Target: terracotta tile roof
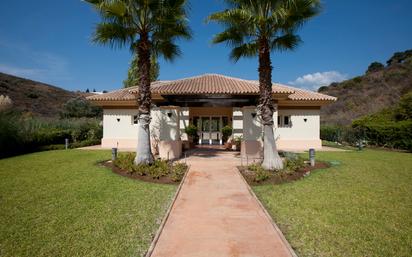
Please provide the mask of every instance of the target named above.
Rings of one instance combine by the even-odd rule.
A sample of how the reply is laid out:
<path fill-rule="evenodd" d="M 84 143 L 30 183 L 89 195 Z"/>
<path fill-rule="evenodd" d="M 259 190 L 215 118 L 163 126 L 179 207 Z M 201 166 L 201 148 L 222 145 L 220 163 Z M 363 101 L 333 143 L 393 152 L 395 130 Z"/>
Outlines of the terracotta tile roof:
<path fill-rule="evenodd" d="M 254 95 L 259 93 L 259 88 L 258 81 L 246 80 L 215 74 L 206 74 L 204 75 L 171 81 L 159 81 L 153 82 L 151 86 L 153 94 L 166 95 L 182 95 L 205 94 L 211 94 Z M 274 83 L 271 91 L 275 94 L 289 94 L 289 100 L 314 100 L 335 101 L 336 98 L 326 95 L 305 90 Z M 110 92 L 104 94 L 91 96 L 86 99 L 93 101 L 125 101 L 134 100 L 135 96 L 138 92 L 138 87 L 136 86 Z"/>
<path fill-rule="evenodd" d="M 134 86 L 132 87 L 124 88 L 106 93 L 102 94 L 98 94 L 87 97 L 88 100 L 95 101 L 125 101 L 136 100 L 135 95 L 130 92 L 131 91 L 136 91 L 137 93 L 138 87 L 139 86 Z M 158 84 L 164 82 L 162 81 L 155 81 L 157 82 L 152 82 L 152 87 L 154 87 Z"/>
<path fill-rule="evenodd" d="M 231 94 L 235 95 L 242 94 L 259 94 L 258 84 L 256 81 L 246 80 L 215 74 L 206 74 L 204 75 L 187 78 L 161 83 L 153 87 L 152 92 L 155 93 L 169 95 L 213 94 Z M 282 88 L 275 86 L 273 88 L 273 93 L 277 93 L 282 94 L 282 93 L 289 94 L 294 92 L 294 90 L 289 88 Z M 130 91 L 137 94 L 136 89 Z"/>
<path fill-rule="evenodd" d="M 299 88 L 290 87 L 285 85 L 277 84 L 278 87 L 293 89 L 295 91 L 294 93 L 289 95 L 288 99 L 296 101 L 306 101 L 310 100 L 329 101 L 335 101 L 338 99 L 335 97 L 331 96 L 311 91 Z"/>

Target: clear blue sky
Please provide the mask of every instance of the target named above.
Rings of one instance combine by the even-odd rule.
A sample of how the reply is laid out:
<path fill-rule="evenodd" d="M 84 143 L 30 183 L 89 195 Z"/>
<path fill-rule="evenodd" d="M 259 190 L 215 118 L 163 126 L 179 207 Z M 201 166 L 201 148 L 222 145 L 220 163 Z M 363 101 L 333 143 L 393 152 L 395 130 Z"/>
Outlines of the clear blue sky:
<path fill-rule="evenodd" d="M 120 88 L 126 76 L 131 54 L 128 49 L 118 50 L 91 44 L 90 37 L 99 17 L 89 5 L 79 0 L 0 0 L 0 71 L 48 83 L 71 90 L 95 89 L 99 91 Z M 272 54 L 273 68 L 273 81 L 314 89 L 319 86 L 335 80 L 340 80 L 363 74 L 368 65 L 373 61 L 385 62 L 394 52 L 412 48 L 412 0 L 323 0 L 323 12 L 303 27 L 299 33 L 305 42 L 295 51 Z M 207 15 L 224 8 L 224 3 L 220 0 L 191 0 L 190 24 L 194 34 L 193 40 L 180 43 L 184 55 L 172 63 L 161 62 L 160 80 L 175 79 L 207 73 L 218 73 L 248 79 L 257 79 L 257 59 L 248 59 L 233 63 L 228 59 L 229 49 L 223 45 L 211 45 L 211 37 L 221 29 L 217 24 L 205 24 L 204 20 Z"/>

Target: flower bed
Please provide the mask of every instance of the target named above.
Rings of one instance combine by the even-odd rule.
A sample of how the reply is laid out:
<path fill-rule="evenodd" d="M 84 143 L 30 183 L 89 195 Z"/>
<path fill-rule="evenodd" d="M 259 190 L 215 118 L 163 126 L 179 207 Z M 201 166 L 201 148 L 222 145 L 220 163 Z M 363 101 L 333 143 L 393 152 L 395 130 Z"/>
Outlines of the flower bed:
<path fill-rule="evenodd" d="M 135 165 L 134 163 L 135 153 L 121 153 L 118 157 L 114 162 L 110 161 L 104 162 L 103 165 L 112 169 L 112 171 L 120 175 L 134 179 L 142 180 L 149 182 L 167 184 L 176 184 L 180 182 L 183 178 L 189 167 L 184 163 L 178 162 L 174 162 L 162 160 L 156 160 L 152 165 L 143 164 Z"/>
<path fill-rule="evenodd" d="M 305 162 L 303 158 L 296 154 L 286 152 L 282 154 L 284 158 L 284 169 L 282 170 L 269 171 L 264 169 L 259 163 L 255 163 L 248 166 L 239 166 L 238 169 L 245 179 L 250 185 L 277 184 L 281 184 L 283 183 L 297 180 L 309 175 L 312 170 L 319 169 L 328 168 L 330 165 L 324 162 L 316 162 L 315 166 L 311 166 Z"/>

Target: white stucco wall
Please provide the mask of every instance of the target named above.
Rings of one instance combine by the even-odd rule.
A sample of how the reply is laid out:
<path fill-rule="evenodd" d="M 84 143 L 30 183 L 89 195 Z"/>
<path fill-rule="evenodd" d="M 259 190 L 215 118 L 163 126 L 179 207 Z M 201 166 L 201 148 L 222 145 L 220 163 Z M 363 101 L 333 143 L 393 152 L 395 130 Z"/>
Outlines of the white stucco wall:
<path fill-rule="evenodd" d="M 163 141 L 173 141 L 180 140 L 180 123 L 179 119 L 180 117 L 180 113 L 179 109 L 174 108 L 172 109 L 166 108 L 162 108 L 156 113 L 157 117 L 156 118 L 152 116 L 152 120 L 153 124 L 150 124 L 154 126 L 156 125 L 154 124 L 160 125 L 160 140 Z M 171 113 L 171 116 L 169 117 L 168 113 Z"/>
<path fill-rule="evenodd" d="M 104 109 L 103 116 L 103 138 L 110 138 L 129 139 L 133 139 L 137 140 L 137 124 L 133 124 L 133 115 L 137 115 L 137 109 Z"/>
<path fill-rule="evenodd" d="M 303 109 L 281 109 L 273 114 L 274 123 L 274 133 L 278 149 L 285 150 L 306 150 L 310 148 L 321 149 L 320 131 L 320 109 Z M 253 118 L 252 113 L 256 112 L 255 107 L 242 107 L 243 119 L 243 137 L 244 139 L 242 147 L 247 148 L 242 150 L 242 156 L 246 155 L 250 156 L 257 156 L 261 154 L 258 149 L 262 147 L 262 135 L 263 135 L 261 118 L 257 117 Z M 278 117 L 278 113 L 282 118 L 285 116 L 289 116 L 291 125 L 287 127 L 278 127 L 277 121 Z"/>
<path fill-rule="evenodd" d="M 281 109 L 276 113 L 274 115 L 275 126 L 274 130 L 276 139 L 287 140 L 318 140 L 320 137 L 320 109 Z M 291 127 L 278 127 L 277 120 L 277 116 L 286 116 L 291 116 Z"/>
<path fill-rule="evenodd" d="M 242 108 L 233 108 L 232 120 L 233 136 L 242 136 L 243 134 L 243 112 Z"/>
<path fill-rule="evenodd" d="M 103 132 L 102 147 L 118 147 L 133 148 L 137 145 L 137 124 L 133 124 L 133 116 L 137 114 L 137 109 L 104 109 L 103 116 Z M 170 109 L 163 108 L 161 109 L 156 107 L 152 109 L 151 114 L 152 119 L 150 125 L 151 137 L 159 141 L 166 141 L 179 140 L 180 138 L 179 109 L 170 108 Z M 166 114 L 169 112 L 173 113 L 171 117 Z"/>
<path fill-rule="evenodd" d="M 180 123 L 180 131 L 181 139 L 184 140 L 188 140 L 188 137 L 186 133 L 185 134 L 185 129 L 189 124 L 189 116 L 190 118 L 189 108 L 187 107 L 181 107 L 179 111 Z"/>
<path fill-rule="evenodd" d="M 244 107 L 243 110 L 243 139 L 246 140 L 260 140 L 263 134 L 261 118 L 257 115 L 257 112 L 256 107 Z M 256 114 L 254 118 L 252 114 Z"/>
<path fill-rule="evenodd" d="M 300 148 L 305 149 L 309 147 L 315 147 L 317 148 L 321 146 L 320 135 L 320 109 L 282 109 L 274 113 L 274 129 L 275 137 L 280 147 Z M 133 115 L 137 115 L 137 109 L 104 109 L 103 122 L 103 132 L 102 147 L 117 147 L 132 148 L 136 147 L 137 141 L 137 124 L 133 124 Z M 184 136 L 184 128 L 188 125 L 190 112 L 188 108 L 162 107 L 162 108 L 152 108 L 152 118 L 150 126 L 151 134 L 158 142 L 163 141 L 163 142 L 178 141 Z M 251 113 L 256 113 L 255 107 L 245 107 L 241 108 L 233 108 L 233 119 L 232 123 L 235 136 L 243 135 L 244 141 L 252 141 L 261 140 L 262 128 L 260 119 L 257 115 L 254 119 Z M 278 128 L 277 121 L 278 114 L 282 116 L 290 115 L 292 125 L 289 127 Z M 171 118 L 166 114 L 172 113 Z"/>

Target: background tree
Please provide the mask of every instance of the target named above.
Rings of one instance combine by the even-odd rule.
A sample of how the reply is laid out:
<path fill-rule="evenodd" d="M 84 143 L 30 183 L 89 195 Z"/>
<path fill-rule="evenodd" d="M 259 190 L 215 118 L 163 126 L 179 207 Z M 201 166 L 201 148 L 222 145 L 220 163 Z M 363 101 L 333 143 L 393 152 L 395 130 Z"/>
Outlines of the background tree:
<path fill-rule="evenodd" d="M 134 54 L 132 58 L 132 61 L 128 70 L 128 75 L 127 79 L 123 81 L 123 84 L 124 88 L 125 88 L 138 85 L 139 80 L 138 71 L 138 55 Z M 151 66 L 150 77 L 151 81 L 156 81 L 158 78 L 160 71 L 160 66 L 158 62 L 154 56 L 152 56 L 151 62 Z"/>
<path fill-rule="evenodd" d="M 412 58 L 412 50 L 407 50 L 403 52 L 398 52 L 394 53 L 394 54 L 387 62 L 387 64 L 388 66 L 399 63 L 403 63 L 406 60 Z"/>
<path fill-rule="evenodd" d="M 382 63 L 378 62 L 374 62 L 370 64 L 368 68 L 366 73 L 369 73 L 379 71 L 383 69 L 384 67 L 384 65 Z"/>
<path fill-rule="evenodd" d="M 257 1 L 243 0 L 227 0 L 230 9 L 210 15 L 208 20 L 215 21 L 223 26 L 225 30 L 214 37 L 213 43 L 227 43 L 232 49 L 230 56 L 234 61 L 238 61 L 241 57 L 253 57 L 258 56 L 259 64 L 259 90 L 260 92 L 258 110 L 263 122 L 264 130 L 264 159 L 262 165 L 266 170 L 283 169 L 283 163 L 276 149 L 273 127 L 273 113 L 275 109 L 272 93 L 272 70 L 270 52 L 276 50 L 290 50 L 295 48 L 300 41 L 299 36 L 295 34 L 296 30 L 301 26 L 310 18 L 319 13 L 320 9 L 320 4 L 318 0 L 261 0 Z"/>
<path fill-rule="evenodd" d="M 150 147 L 150 133 L 149 126 L 150 122 L 151 96 L 150 86 L 151 82 L 151 60 L 152 56 L 158 57 L 162 56 L 167 60 L 172 60 L 181 53 L 175 42 L 178 38 L 191 39 L 191 34 L 188 24 L 186 5 L 186 0 L 85 0 L 93 5 L 100 14 L 102 22 L 98 24 L 94 36 L 94 42 L 115 47 L 123 47 L 128 46 L 134 54 L 138 55 L 138 78 L 139 76 L 137 101 L 138 107 L 138 139 L 135 163 L 153 163 L 153 158 Z"/>
<path fill-rule="evenodd" d="M 101 118 L 103 114 L 103 111 L 101 107 L 91 105 L 89 101 L 82 97 L 78 97 L 69 100 L 64 104 L 61 112 L 60 113 L 60 117 L 63 118 L 80 118 L 84 117 L 93 118 Z"/>

